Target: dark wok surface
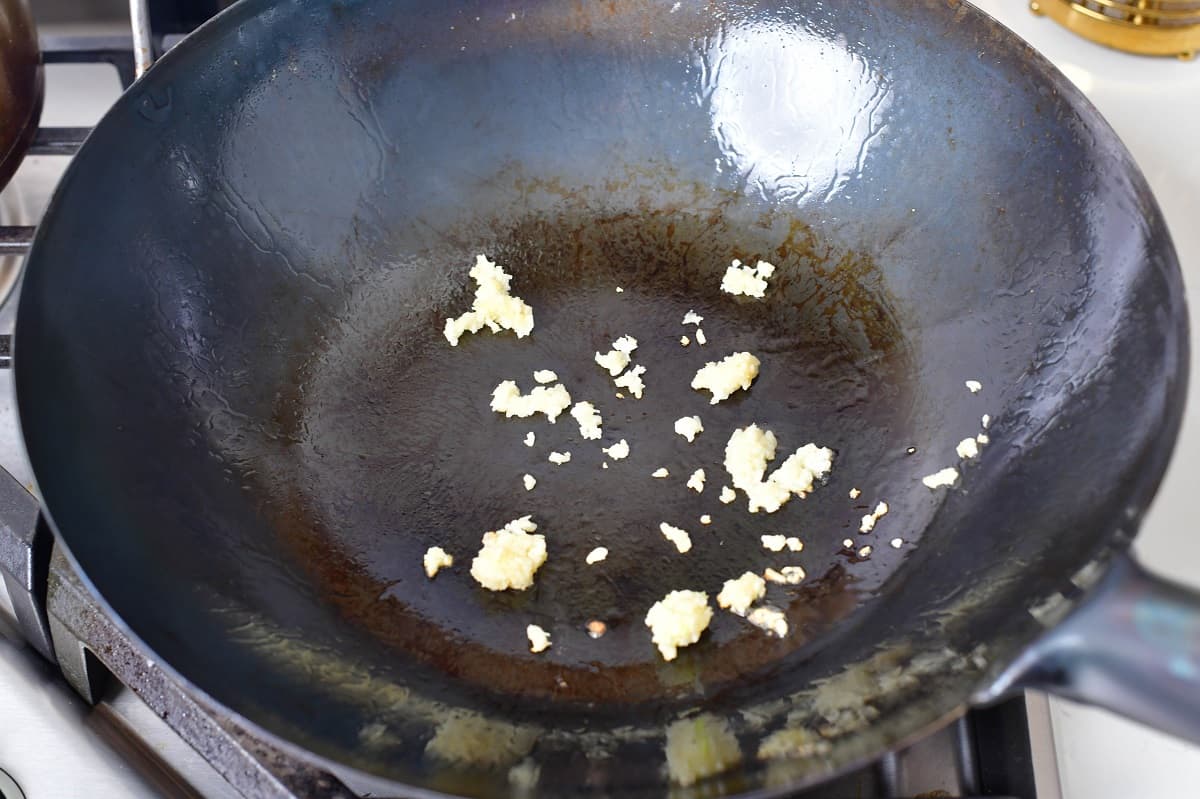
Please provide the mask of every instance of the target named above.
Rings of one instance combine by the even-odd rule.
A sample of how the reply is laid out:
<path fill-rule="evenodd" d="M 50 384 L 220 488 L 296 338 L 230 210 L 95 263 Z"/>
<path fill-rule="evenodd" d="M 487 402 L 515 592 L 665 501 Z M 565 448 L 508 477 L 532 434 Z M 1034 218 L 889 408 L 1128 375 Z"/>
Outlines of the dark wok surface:
<path fill-rule="evenodd" d="M 719 784 L 735 791 L 818 777 L 946 717 L 1042 628 L 1028 609 L 1067 588 L 1071 575 L 1128 538 L 1162 471 L 1181 409 L 1186 329 L 1177 265 L 1159 214 L 1127 154 L 1093 110 L 1037 57 L 970 8 L 900 3 L 528 3 L 246 2 L 173 51 L 113 109 L 72 165 L 35 246 L 22 295 L 16 349 L 18 400 L 31 460 L 56 529 L 104 600 L 154 653 L 197 687 L 266 730 L 344 764 L 428 788 L 484 794 L 505 792 L 504 770 L 528 755 L 541 766 L 541 791 L 661 792 L 662 728 L 695 708 L 728 720 L 748 761 Z M 717 589 L 743 570 L 799 562 L 810 578 L 770 598 L 787 609 L 794 634 L 774 641 L 721 612 L 702 642 L 663 665 L 640 618 L 670 588 Z M 811 440 L 838 450 L 830 483 L 771 517 L 718 503 L 721 451 L 732 428 L 754 421 L 777 432 L 783 454 Z M 500 420 L 487 409 L 491 387 L 509 377 L 528 389 L 535 369 L 554 368 L 576 398 L 596 401 L 605 419 L 605 445 L 627 437 L 632 457 L 603 471 L 598 443 L 581 441 L 574 421 Z M 531 339 L 479 334 L 450 349 L 440 324 L 470 304 L 466 270 L 479 251 L 507 266 L 538 320 Z M 528 593 L 484 593 L 465 573 L 483 532 L 529 512 L 547 535 L 551 557 Z M 764 359 L 753 390 L 715 408 L 686 386 L 698 365 L 742 348 Z M 624 332 L 636 335 L 648 386 L 644 401 L 619 400 L 590 356 Z M 766 258 L 781 267 L 766 302 L 737 301 L 717 289 L 730 258 Z M 760 741 L 785 725 L 824 732 L 832 748 L 818 758 L 758 764 Z M 954 443 L 978 432 L 988 412 L 992 442 L 953 492 L 928 492 L 918 478 L 954 462 Z M 429 740 L 464 739 L 464 728 L 486 740 L 487 757 L 426 755 Z M 454 552 L 458 564 L 429 584 L 419 556 L 432 543 Z M 758 545 L 764 531 L 801 535 L 801 556 L 770 555 Z M 660 520 L 689 528 L 696 548 L 681 557 L 656 532 Z M 684 312 L 702 313 L 709 346 L 679 347 Z M 707 431 L 690 447 L 669 429 L 675 417 L 698 412 Z M 532 657 L 522 631 L 531 620 L 553 631 L 554 648 Z M 881 498 L 892 507 L 874 535 L 859 536 L 857 520 Z M 613 553 L 602 566 L 583 568 L 582 556 L 601 543 Z M 709 474 L 702 497 L 682 486 L 697 465 Z M 847 537 L 876 549 L 861 563 L 840 544 Z M 593 617 L 612 628 L 599 642 L 583 631 Z M 550 449 L 571 449 L 571 464 L 547 464 Z"/>

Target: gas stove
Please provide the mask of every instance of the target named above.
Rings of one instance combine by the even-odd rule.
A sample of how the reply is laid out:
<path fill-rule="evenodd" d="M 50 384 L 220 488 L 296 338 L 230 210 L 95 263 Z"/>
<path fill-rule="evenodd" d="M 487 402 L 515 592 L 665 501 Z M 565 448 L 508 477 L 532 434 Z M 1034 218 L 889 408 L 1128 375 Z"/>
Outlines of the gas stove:
<path fill-rule="evenodd" d="M 0 563 L 8 569 L 8 591 L 0 589 L 0 789 L 2 799 L 79 796 L 332 797 L 380 796 L 377 786 L 316 768 L 252 735 L 225 714 L 184 690 L 123 635 L 93 600 L 38 520 L 30 472 L 20 444 L 7 353 L 16 310 L 11 298 L 0 306 L 0 463 L 14 478 L 0 477 Z M 971 714 L 926 739 L 796 799 L 824 797 L 1009 796 L 1024 799 L 1175 795 L 1189 773 L 1200 779 L 1200 751 L 1100 713 L 1032 694 Z M 47 74 L 46 108 L 35 146 L 0 201 L 0 293 L 19 282 L 21 255 L 66 163 L 92 126 L 143 65 L 146 37 L 162 50 L 204 17 L 195 3 L 180 3 L 185 12 L 157 20 L 135 14 L 134 35 L 120 25 L 42 26 Z M 1181 152 L 1200 135 L 1200 110 L 1191 109 L 1184 98 L 1200 96 L 1200 65 L 1141 60 L 1101 50 L 1029 15 L 1021 5 L 984 0 L 978 4 L 1029 38 L 1100 106 L 1140 160 L 1172 226 L 1181 261 L 1195 275 L 1190 292 L 1200 281 L 1200 232 L 1186 225 L 1189 198 L 1200 196 L 1200 160 L 1169 163 L 1162 157 L 1173 140 Z M 1139 545 L 1143 559 L 1177 579 L 1200 586 L 1200 541 L 1180 535 L 1189 497 L 1185 487 L 1200 469 L 1200 411 L 1194 391 L 1176 461 Z M 1105 784 L 1091 776 L 1116 769 L 1122 758 L 1096 758 L 1088 749 L 1111 747 L 1116 740 L 1172 763 L 1159 792 L 1149 769 L 1124 763 L 1138 787 L 1117 789 L 1119 775 Z M 1161 119 L 1174 119 L 1173 127 L 1150 125 L 1154 108 Z"/>

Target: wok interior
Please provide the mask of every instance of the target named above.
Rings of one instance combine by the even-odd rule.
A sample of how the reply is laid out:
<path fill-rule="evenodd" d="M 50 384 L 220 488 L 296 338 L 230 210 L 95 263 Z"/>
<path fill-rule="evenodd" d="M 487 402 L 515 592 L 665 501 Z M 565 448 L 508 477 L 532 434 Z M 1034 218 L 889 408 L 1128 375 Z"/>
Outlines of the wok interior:
<path fill-rule="evenodd" d="M 1180 346 L 1173 265 L 1151 202 L 1106 128 L 1017 64 L 1029 56 L 977 15 L 877 4 L 730 4 L 719 16 L 698 5 L 613 4 L 610 12 L 551 3 L 448 8 L 380 2 L 272 10 L 253 0 L 237 8 L 238 39 L 177 50 L 96 131 L 51 210 L 24 289 L 16 361 L 22 421 L 40 486 L 58 530 L 105 600 L 158 655 L 212 696 L 268 729 L 346 765 L 432 787 L 485 795 L 504 791 L 494 772 L 534 756 L 544 792 L 660 790 L 663 726 L 697 708 L 726 719 L 751 760 L 719 787 L 735 790 L 825 773 L 940 718 L 1039 629 L 1024 607 L 1060 590 L 1062 578 L 1100 552 L 1118 517 L 1136 517 L 1162 467 L 1161 431 L 1170 428 Z M 801 536 L 806 582 L 770 595 L 788 614 L 793 634 L 776 641 L 721 612 L 702 643 L 661 664 L 640 621 L 652 601 L 675 587 L 717 592 L 723 579 L 790 561 L 759 546 L 764 531 Z M 733 428 L 755 421 L 778 434 L 782 455 L 811 440 L 838 451 L 829 484 L 770 517 L 717 503 L 722 446 Z M 606 444 L 627 437 L 633 454 L 604 471 L 598 443 L 580 441 L 575 423 L 504 420 L 487 409 L 491 389 L 504 378 L 528 388 L 543 367 L 602 411 Z M 466 270 L 479 251 L 505 265 L 537 318 L 531 339 L 481 333 L 450 349 L 440 324 L 470 304 Z M 531 591 L 490 595 L 465 574 L 482 532 L 531 513 L 551 552 Z M 687 386 L 698 365 L 743 348 L 764 359 L 752 391 L 713 408 Z M 620 399 L 590 356 L 624 333 L 636 336 L 648 386 L 645 400 Z M 833 749 L 772 771 L 752 764 L 758 741 L 785 723 L 827 733 Z M 991 444 L 954 492 L 930 493 L 918 478 L 955 462 L 954 443 L 978 432 L 984 412 L 995 418 Z M 765 302 L 735 300 L 717 289 L 731 258 L 765 258 L 781 268 Z M 488 758 L 425 753 L 451 719 L 488 742 Z M 456 554 L 456 567 L 428 583 L 419 556 L 435 543 Z M 139 203 L 87 205 L 91 184 L 136 187 Z M 695 549 L 679 556 L 656 531 L 661 520 L 689 529 Z M 687 309 L 703 314 L 708 346 L 679 346 Z M 858 519 L 881 498 L 892 507 L 875 536 L 858 536 Z M 673 419 L 696 412 L 707 429 L 691 446 L 670 431 Z M 552 630 L 553 649 L 530 656 L 522 631 L 532 621 Z M 934 57 L 917 42 L 929 29 L 955 32 Z M 700 497 L 681 484 L 700 465 L 709 479 Z M 980 67 L 971 39 L 984 37 L 998 59 Z M 596 544 L 610 548 L 609 561 L 588 569 L 582 558 Z M 845 537 L 875 548 L 861 563 L 841 547 Z M 593 617 L 610 625 L 598 642 L 583 631 Z M 562 468 L 544 461 L 551 448 L 573 452 Z M 1120 429 L 1104 446 L 1079 431 Z M 1122 489 L 1080 496 L 1079 483 Z M 170 115 L 143 114 L 168 95 Z M 1104 402 L 1078 402 L 1101 384 Z"/>
<path fill-rule="evenodd" d="M 467 254 L 442 255 L 412 268 L 384 269 L 352 297 L 331 331 L 323 331 L 274 409 L 279 435 L 246 441 L 230 459 L 253 465 L 255 488 L 286 551 L 348 620 L 395 649 L 395 659 L 412 658 L 488 691 L 558 700 L 620 705 L 620 712 L 740 679 L 814 642 L 873 594 L 904 554 L 888 548 L 863 565 L 841 543 L 878 498 L 848 499 L 848 490 L 886 463 L 899 463 L 933 421 L 911 408 L 911 358 L 872 262 L 852 252 L 837 260 L 816 247 L 811 231 L 792 221 L 738 229 L 722 216 L 666 208 L 580 217 L 569 212 L 510 224 L 499 220 L 490 253 L 514 271 L 513 289 L 535 307 L 536 328 L 529 340 L 477 334 L 452 349 L 441 335 L 441 322 L 470 304 L 470 286 L 428 306 L 410 304 L 412 285 L 425 280 L 461 285 Z M 684 656 L 696 679 L 682 685 L 665 675 L 642 621 L 648 607 L 673 588 L 694 588 L 715 595 L 727 578 L 802 561 L 814 577 L 801 587 L 771 592 L 773 600 L 790 609 L 792 636 L 771 640 L 733 616 L 718 616 L 705 647 Z M 753 422 L 777 433 L 781 459 L 809 440 L 837 447 L 837 470 L 820 495 L 768 516 L 718 502 L 724 445 L 732 431 Z M 529 592 L 488 593 L 465 574 L 483 532 L 528 513 L 547 537 L 551 556 Z M 489 410 L 492 387 L 512 378 L 529 391 L 538 368 L 552 368 L 577 400 L 593 400 L 605 421 L 603 442 L 584 441 L 574 420 L 507 420 Z M 714 407 L 688 384 L 699 366 L 735 351 L 753 351 L 765 364 L 751 392 Z M 772 258 L 779 266 L 769 301 L 737 301 L 718 290 L 729 253 Z M 648 367 L 645 399 L 618 399 L 610 377 L 590 357 L 627 332 L 639 340 L 635 361 Z M 421 569 L 421 555 L 436 544 L 457 555 L 459 567 L 430 584 Z M 803 536 L 807 554 L 769 556 L 758 539 L 771 531 Z M 709 344 L 681 347 L 682 318 L 689 309 L 702 314 Z M 893 497 L 899 513 L 914 509 L 903 529 L 914 543 L 932 504 Z M 524 627 L 531 622 L 554 631 L 554 647 L 542 657 L 530 657 Z M 690 530 L 695 548 L 684 557 L 658 533 L 663 520 Z M 674 419 L 694 413 L 704 420 L 705 432 L 691 445 L 672 431 Z M 624 437 L 632 447 L 628 459 L 612 462 L 599 449 Z M 601 544 L 611 552 L 603 566 L 585 567 L 584 555 Z M 697 467 L 709 477 L 701 496 L 682 485 Z M 610 630 L 597 642 L 586 633 L 589 620 L 602 620 Z M 572 452 L 571 463 L 558 467 L 545 460 L 551 450 Z M 525 472 L 539 480 L 534 492 L 521 487 Z M 535 447 L 521 445 L 526 431 L 536 432 Z M 661 466 L 674 477 L 650 477 Z"/>

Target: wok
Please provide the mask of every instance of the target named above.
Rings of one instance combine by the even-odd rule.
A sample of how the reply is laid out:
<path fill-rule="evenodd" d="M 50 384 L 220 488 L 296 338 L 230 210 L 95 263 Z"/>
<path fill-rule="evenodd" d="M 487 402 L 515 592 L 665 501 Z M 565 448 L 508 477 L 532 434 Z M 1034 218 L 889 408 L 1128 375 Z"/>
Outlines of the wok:
<path fill-rule="evenodd" d="M 381 777 L 399 793 L 655 795 L 783 790 L 829 777 L 1018 686 L 1036 685 L 1104 704 L 1183 735 L 1198 733 L 1196 598 L 1143 574 L 1124 553 L 1165 468 L 1184 405 L 1187 319 L 1176 258 L 1157 206 L 1125 148 L 1084 98 L 1030 48 L 969 5 L 943 2 L 339 2 L 244 0 L 171 51 L 115 105 L 75 158 L 37 234 L 20 300 L 14 362 L 22 430 L 49 520 L 88 583 L 131 634 L 189 686 L 310 759 Z M 672 588 L 716 592 L 725 578 L 794 562 L 808 570 L 803 584 L 770 588 L 792 631 L 776 639 L 721 611 L 699 643 L 663 663 L 641 619 Z M 775 432 L 785 453 L 811 440 L 837 450 L 829 482 L 770 516 L 716 501 L 729 432 L 753 421 Z M 467 269 L 479 252 L 507 267 L 537 321 L 530 338 L 480 333 L 450 348 L 440 327 L 471 304 Z M 484 592 L 466 574 L 483 533 L 531 513 L 551 552 L 530 591 Z M 594 400 L 604 418 L 604 442 L 583 442 L 573 421 L 506 420 L 488 410 L 493 386 L 553 368 L 576 399 Z M 754 387 L 714 407 L 687 385 L 698 366 L 740 349 L 763 358 Z M 645 399 L 619 398 L 591 355 L 628 332 L 647 371 Z M 762 302 L 721 293 L 720 276 L 733 258 L 779 266 Z M 428 581 L 420 557 L 433 544 L 454 553 L 457 565 Z M 958 463 L 955 444 L 979 433 L 986 413 L 990 440 L 977 459 Z M 682 556 L 657 533 L 662 520 L 690 530 L 695 548 Z M 767 553 L 758 540 L 766 532 L 801 536 L 803 553 Z M 699 312 L 709 344 L 680 347 L 683 314 Z M 706 430 L 692 445 L 670 432 L 673 419 L 697 413 Z M 920 478 L 952 464 L 963 472 L 955 487 L 931 491 Z M 554 647 L 533 656 L 523 634 L 529 622 L 550 630 Z M 605 470 L 599 448 L 624 437 L 633 454 Z M 881 499 L 891 510 L 867 536 L 858 522 Z M 699 496 L 682 483 L 702 465 L 710 482 Z M 612 552 L 602 565 L 582 564 L 597 544 Z M 551 449 L 574 453 L 560 468 L 545 462 Z M 683 769 L 688 742 L 709 753 Z M 597 618 L 609 631 L 594 641 L 584 627 Z"/>

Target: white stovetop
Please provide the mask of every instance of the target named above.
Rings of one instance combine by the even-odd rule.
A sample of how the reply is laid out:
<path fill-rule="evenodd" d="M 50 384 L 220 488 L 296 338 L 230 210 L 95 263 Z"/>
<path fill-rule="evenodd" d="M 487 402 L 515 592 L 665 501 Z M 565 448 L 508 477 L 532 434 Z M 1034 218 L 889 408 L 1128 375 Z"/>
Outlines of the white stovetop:
<path fill-rule="evenodd" d="M 1200 62 L 1139 58 L 1104 49 L 1076 37 L 1049 20 L 1031 15 L 1024 0 L 974 0 L 975 4 L 1005 23 L 1056 64 L 1094 103 L 1124 141 L 1143 170 L 1166 216 L 1183 268 L 1194 331 L 1200 331 L 1200 148 Z M 1051 700 L 1051 715 L 1062 796 L 1067 799 L 1174 799 L 1200 794 L 1200 749 L 1103 712 L 1063 701 Z M 1200 590 L 1200 522 L 1194 509 L 1194 492 L 1200 481 L 1200 348 L 1193 334 L 1192 386 L 1182 433 L 1169 472 L 1135 545 L 1142 562 L 1156 571 Z"/>
<path fill-rule="evenodd" d="M 1053 61 L 1094 102 L 1129 147 L 1142 168 L 1166 215 L 1183 267 L 1196 330 L 1200 328 L 1200 149 L 1200 64 L 1128 56 L 1085 43 L 1048 20 L 1031 15 L 1024 0 L 975 0 L 976 4 L 1010 27 Z M 8 678 L 41 686 L 35 694 L 0 691 L 0 768 L 30 767 L 29 756 L 52 760 L 37 778 L 20 779 L 32 799 L 78 796 L 115 797 L 155 796 L 160 792 L 127 767 L 94 732 L 82 704 L 72 698 L 64 686 L 53 684 L 3 641 L 5 629 L 0 624 L 0 688 Z M 1115 799 L 1170 799 L 1195 794 L 1200 783 L 1200 749 L 1096 710 L 1051 699 L 1054 756 L 1038 776 L 1044 799 Z M 1200 480 L 1200 387 L 1191 392 L 1183 432 L 1170 470 L 1135 547 L 1145 564 L 1167 576 L 1200 589 L 1200 525 L 1192 508 L 1192 489 Z M 87 67 L 50 67 L 44 125 L 91 125 L 119 92 L 114 73 Z M 29 158 L 16 180 L 38 188 L 54 184 L 46 176 L 61 170 L 62 159 Z M 47 196 L 37 189 L 22 199 L 38 217 Z M 1200 345 L 1193 348 L 1193 383 L 1200 383 Z M 3 463 L 21 479 L 28 479 L 24 463 Z M 5 718 L 42 722 L 6 730 Z M 213 775 L 202 792 L 222 793 L 220 780 Z M 7 451 L 17 442 L 0 440 L 0 451 Z M 8 402 L 8 385 L 3 385 L 0 402 Z M 0 383 L 12 379 L 0 372 Z M 0 431 L 1 440 L 12 431 Z"/>

